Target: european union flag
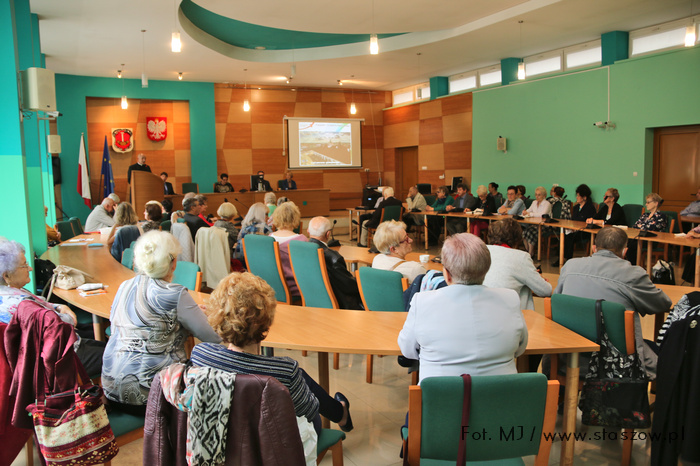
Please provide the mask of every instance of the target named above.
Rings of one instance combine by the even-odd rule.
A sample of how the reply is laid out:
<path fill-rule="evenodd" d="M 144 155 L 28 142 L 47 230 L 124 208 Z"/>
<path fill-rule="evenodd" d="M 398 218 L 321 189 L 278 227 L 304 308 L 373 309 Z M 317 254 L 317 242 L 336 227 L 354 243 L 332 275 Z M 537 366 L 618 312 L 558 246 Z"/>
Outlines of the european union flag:
<path fill-rule="evenodd" d="M 102 199 L 106 198 L 109 194 L 114 193 L 114 181 L 110 157 L 107 136 L 105 136 L 104 145 L 103 157 L 101 171 L 101 176 L 103 184 L 103 194 Z"/>

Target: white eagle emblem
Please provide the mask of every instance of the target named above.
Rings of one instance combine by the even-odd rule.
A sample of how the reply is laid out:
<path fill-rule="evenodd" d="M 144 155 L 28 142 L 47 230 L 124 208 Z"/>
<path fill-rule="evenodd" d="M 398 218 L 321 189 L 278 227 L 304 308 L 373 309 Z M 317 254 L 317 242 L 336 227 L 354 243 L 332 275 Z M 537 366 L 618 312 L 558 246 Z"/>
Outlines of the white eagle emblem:
<path fill-rule="evenodd" d="M 155 141 L 160 141 L 165 139 L 167 134 L 167 123 L 166 118 L 162 117 L 147 117 L 147 131 L 149 139 Z"/>

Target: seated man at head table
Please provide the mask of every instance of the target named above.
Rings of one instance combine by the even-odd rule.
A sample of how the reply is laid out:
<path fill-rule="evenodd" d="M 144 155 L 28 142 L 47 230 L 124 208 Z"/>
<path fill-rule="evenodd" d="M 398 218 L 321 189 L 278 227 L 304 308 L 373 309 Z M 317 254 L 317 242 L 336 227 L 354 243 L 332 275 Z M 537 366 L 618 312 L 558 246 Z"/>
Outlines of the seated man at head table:
<path fill-rule="evenodd" d="M 375 256 L 372 263 L 372 268 L 399 272 L 407 279 L 410 285 L 418 275 L 424 274 L 428 271 L 418 262 L 405 260 L 406 255 L 412 251 L 412 239 L 407 235 L 404 223 L 392 220 L 384 222 L 378 226 L 377 230 L 373 238 L 374 245 L 381 254 Z"/>
<path fill-rule="evenodd" d="M 341 309 L 348 309 L 352 310 L 363 309 L 358 287 L 357 283 L 353 275 L 347 268 L 346 262 L 340 253 L 328 247 L 328 242 L 331 236 L 331 230 L 332 226 L 330 220 L 326 217 L 318 216 L 311 219 L 308 226 L 309 241 L 318 244 L 323 251 L 330 282 L 332 288 L 335 296 Z"/>
<path fill-rule="evenodd" d="M 406 320 L 398 338 L 398 343 L 403 355 L 408 358 L 420 360 L 420 380 L 437 376 L 456 376 L 467 373 L 475 376 L 512 374 L 517 373 L 515 359 L 525 351 L 528 339 L 528 333 L 517 292 L 507 289 L 484 287 L 482 283 L 491 263 L 489 250 L 480 238 L 468 233 L 463 233 L 448 237 L 442 249 L 445 282 L 449 285 L 437 290 L 418 293 L 413 296 Z"/>
<path fill-rule="evenodd" d="M 252 186 L 252 190 L 257 191 L 264 191 L 268 192 L 272 190 L 270 183 L 263 177 L 265 176 L 264 171 L 260 170 L 257 173 L 257 178 L 255 186 Z"/>
<path fill-rule="evenodd" d="M 288 170 L 285 173 L 285 179 L 278 182 L 278 188 L 281 190 L 296 190 L 297 188 L 296 182 L 293 179 L 293 173 Z"/>
<path fill-rule="evenodd" d="M 592 256 L 568 260 L 563 267 L 554 293 L 594 299 L 604 299 L 624 305 L 626 309 L 636 311 L 634 318 L 636 345 L 637 352 L 649 377 L 655 379 L 657 358 L 656 348 L 642 338 L 640 315 L 655 314 L 669 311 L 672 303 L 670 298 L 653 284 L 645 270 L 638 266 L 633 266 L 623 258 L 626 252 L 627 238 L 626 232 L 618 228 L 608 226 L 601 229 L 596 236 Z M 587 361 L 581 361 L 581 373 L 585 374 L 587 367 Z"/>
<path fill-rule="evenodd" d="M 116 204 L 114 200 L 109 197 L 105 197 L 100 205 L 96 206 L 88 216 L 85 225 L 85 231 L 89 232 L 94 231 L 98 231 L 102 228 L 112 227 L 115 222 L 110 214 L 113 213 Z"/>
<path fill-rule="evenodd" d="M 220 180 L 214 184 L 214 193 L 221 193 L 234 192 L 234 188 L 229 181 L 228 173 L 220 173 Z"/>

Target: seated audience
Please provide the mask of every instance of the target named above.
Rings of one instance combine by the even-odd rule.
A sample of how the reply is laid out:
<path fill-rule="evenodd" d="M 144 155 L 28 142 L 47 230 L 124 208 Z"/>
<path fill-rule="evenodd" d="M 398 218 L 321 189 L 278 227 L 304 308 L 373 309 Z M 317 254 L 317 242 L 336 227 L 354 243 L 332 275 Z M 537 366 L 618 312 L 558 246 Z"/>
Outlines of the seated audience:
<path fill-rule="evenodd" d="M 174 207 L 172 201 L 167 198 L 160 202 L 163 207 L 163 219 L 162 221 L 170 220 L 171 215 Z"/>
<path fill-rule="evenodd" d="M 476 210 L 481 210 L 481 214 L 485 216 L 493 215 L 496 211 L 496 205 L 495 198 L 489 195 L 487 189 L 484 185 L 479 185 L 476 190 L 477 196 L 477 201 Z M 488 229 L 490 223 L 486 220 L 478 219 L 473 219 L 471 222 L 471 233 L 479 237 L 481 236 L 481 232 Z"/>
<path fill-rule="evenodd" d="M 61 237 L 60 232 L 53 227 L 52 227 L 47 224 L 45 224 L 47 239 L 47 243 L 49 247 L 60 243 Z M 45 217 L 47 217 L 48 213 L 48 208 L 44 205 Z"/>
<path fill-rule="evenodd" d="M 700 216 L 700 189 L 699 187 L 695 195 L 696 196 L 696 200 L 692 202 L 685 208 L 680 212 L 680 216 Z"/>
<path fill-rule="evenodd" d="M 585 184 L 581 184 L 576 189 L 576 202 L 572 210 L 571 219 L 575 221 L 586 222 L 594 217 L 596 213 L 595 207 L 591 198 L 591 189 Z M 573 257 L 575 243 L 584 244 L 588 242 L 590 237 L 589 233 L 573 230 L 565 230 L 565 236 L 564 255 L 565 261 Z M 555 268 L 559 266 L 559 258 L 552 264 Z"/>
<path fill-rule="evenodd" d="M 144 232 L 155 230 L 160 230 L 160 226 L 162 221 L 164 208 L 160 202 L 156 201 L 150 201 L 146 203 L 144 214 L 145 222 L 141 224 L 141 227 Z"/>
<path fill-rule="evenodd" d="M 445 212 L 448 206 L 453 205 L 454 199 L 448 195 L 449 191 L 447 187 L 442 186 L 437 188 L 436 192 L 437 196 L 435 202 L 430 206 L 425 207 L 427 212 Z M 430 246 L 437 246 L 439 239 L 444 223 L 444 219 L 440 216 L 430 216 L 428 219 L 428 242 Z"/>
<path fill-rule="evenodd" d="M 357 283 L 353 275 L 347 268 L 346 262 L 340 253 L 328 247 L 328 242 L 331 236 L 332 225 L 330 221 L 327 217 L 319 216 L 311 219 L 308 226 L 309 242 L 317 243 L 323 251 L 330 283 L 340 308 L 355 310 L 363 308 Z"/>
<path fill-rule="evenodd" d="M 452 205 L 446 206 L 445 210 L 448 212 L 471 212 L 476 207 L 477 203 L 476 199 L 469 193 L 467 184 L 463 183 L 459 183 L 457 186 L 457 194 Z M 466 231 L 467 227 L 467 219 L 451 218 L 447 218 L 447 235 L 450 235 Z"/>
<path fill-rule="evenodd" d="M 500 208 L 503 203 L 503 196 L 498 190 L 499 185 L 494 182 L 490 182 L 488 186 L 489 196 L 493 198 L 496 208 Z"/>
<path fill-rule="evenodd" d="M 274 212 L 277 207 L 277 200 L 275 194 L 272 192 L 267 192 L 264 197 L 264 204 L 267 206 L 268 210 L 268 217 L 271 218 Z"/>
<path fill-rule="evenodd" d="M 220 205 L 217 211 L 217 215 L 219 216 L 219 220 L 216 221 L 213 226 L 225 229 L 228 235 L 228 240 L 231 251 L 231 257 L 233 257 L 235 247 L 238 237 L 239 230 L 234 225 L 234 219 L 238 216 L 238 212 L 235 206 L 232 203 L 226 202 Z"/>
<path fill-rule="evenodd" d="M 30 282 L 30 273 L 33 269 L 26 259 L 24 247 L 16 241 L 0 240 L 0 323 L 9 323 L 13 315 L 24 300 L 29 300 L 43 308 L 55 311 L 62 321 L 75 327 L 77 323 L 77 317 L 69 307 L 64 305 L 49 303 L 42 297 L 37 296 L 23 288 Z M 104 351 L 105 343 L 81 337 L 76 333 L 77 340 L 75 348 L 75 352 L 89 375 L 99 374 L 102 364 L 102 355 Z"/>
<path fill-rule="evenodd" d="M 120 204 L 121 201 L 119 197 L 116 193 L 111 193 L 107 196 L 111 199 L 112 199 L 115 205 L 115 207 Z M 110 214 L 113 215 L 113 212 Z"/>
<path fill-rule="evenodd" d="M 210 215 L 205 215 L 208 208 L 208 201 L 207 197 L 203 194 L 198 194 L 194 196 L 198 203 L 199 208 L 199 212 L 198 216 L 206 223 L 206 225 L 210 227 L 214 225 Z"/>
<path fill-rule="evenodd" d="M 405 213 L 402 219 L 407 226 L 407 231 L 411 231 L 412 226 L 414 225 L 418 226 L 423 224 L 423 216 L 410 213 L 413 212 L 421 212 L 425 211 L 427 204 L 423 195 L 418 190 L 417 186 L 415 185 L 409 188 L 406 202 L 402 203 Z"/>
<path fill-rule="evenodd" d="M 255 234 L 268 235 L 273 231 L 266 223 L 267 208 L 263 203 L 257 202 L 250 207 L 242 222 L 236 245 L 234 258 L 244 262 L 245 259 L 242 247 L 242 241 L 245 236 L 250 233 Z"/>
<path fill-rule="evenodd" d="M 260 354 L 261 343 L 265 338 L 273 322 L 277 305 L 274 291 L 264 280 L 249 273 L 232 273 L 221 281 L 212 294 L 207 307 L 208 321 L 223 341 L 223 345 L 207 343 L 197 344 L 192 352 L 191 361 L 194 366 L 207 367 L 239 374 L 254 374 L 274 377 L 289 389 L 297 416 L 306 418 L 313 423 L 318 434 L 321 430 L 320 414 L 339 425 L 343 431 L 350 432 L 353 428 L 348 399 L 339 391 L 333 398 L 300 367 L 296 361 L 288 357 L 265 356 Z"/>
<path fill-rule="evenodd" d="M 600 226 L 611 225 L 626 225 L 626 220 L 624 212 L 621 206 L 617 203 L 620 197 L 617 189 L 613 188 L 609 188 L 606 192 L 604 197 L 603 202 L 600 206 L 598 211 L 594 217 L 586 220 L 587 223 Z"/>
<path fill-rule="evenodd" d="M 564 199 L 563 197 L 565 193 L 565 188 L 556 185 L 551 188 L 550 192 L 550 196 L 547 200 L 552 204 L 552 211 L 554 211 L 554 206 L 560 202 L 562 206 L 561 211 L 559 218 L 562 219 L 571 219 L 571 213 L 572 205 L 571 201 Z"/>
<path fill-rule="evenodd" d="M 298 207 L 292 202 L 286 202 L 276 208 L 272 216 L 272 223 L 276 230 L 269 235 L 279 243 L 280 259 L 287 286 L 292 297 L 301 297 L 295 280 L 290 260 L 289 251 L 289 241 L 309 241 L 305 235 L 295 233 L 294 230 L 300 228 L 301 219 L 301 215 Z"/>
<path fill-rule="evenodd" d="M 296 190 L 297 188 L 296 182 L 293 179 L 293 174 L 291 171 L 287 170 L 285 173 L 285 178 L 284 180 L 280 180 L 278 185 L 280 190 Z"/>
<path fill-rule="evenodd" d="M 525 208 L 525 205 L 522 199 L 518 197 L 518 192 L 517 187 L 512 185 L 507 188 L 507 199 L 503 205 L 498 209 L 498 214 L 516 215 L 520 215 Z"/>
<path fill-rule="evenodd" d="M 111 215 L 114 211 L 116 203 L 109 197 L 105 197 L 100 205 L 96 206 L 88 216 L 85 225 L 85 231 L 91 232 L 94 231 L 98 231 L 103 228 L 113 227 L 114 223 L 114 220 Z"/>
<path fill-rule="evenodd" d="M 655 378 L 657 355 L 642 338 L 640 315 L 654 314 L 668 312 L 672 304 L 670 298 L 653 284 L 645 270 L 637 266 L 633 266 L 623 258 L 626 252 L 627 236 L 625 231 L 612 227 L 603 227 L 596 236 L 593 256 L 569 260 L 563 267 L 554 293 L 558 293 L 594 299 L 603 299 L 623 304 L 627 310 L 636 311 L 634 318 L 636 346 L 640 359 L 644 363 L 647 373 L 651 378 Z M 582 364 L 581 374 L 587 373 Z"/>
<path fill-rule="evenodd" d="M 201 228 L 210 226 L 199 216 L 200 209 L 198 201 L 194 196 L 183 199 L 184 216 L 184 220 L 190 231 L 193 241 L 195 240 L 197 231 Z M 180 215 L 176 212 L 172 214 L 172 223 L 176 223 Z"/>
<path fill-rule="evenodd" d="M 411 284 L 418 275 L 426 273 L 426 269 L 419 263 L 414 261 L 406 260 L 405 256 L 412 251 L 412 244 L 413 240 L 407 235 L 404 223 L 391 220 L 379 225 L 373 239 L 374 244 L 381 254 L 375 256 L 372 263 L 372 267 L 378 269 L 395 271 L 401 273 Z"/>
<path fill-rule="evenodd" d="M 552 290 L 551 284 L 547 282 L 537 270 L 530 255 L 526 252 L 519 249 L 523 237 L 520 224 L 511 218 L 507 218 L 492 223 L 489 228 L 488 235 L 488 247 L 491 257 L 491 265 L 482 285 L 493 288 L 508 288 L 516 291 L 520 297 L 520 309 L 534 309 L 533 292 L 537 295 L 542 297 L 551 296 Z"/>
<path fill-rule="evenodd" d="M 228 173 L 220 173 L 220 181 L 217 181 L 214 185 L 214 193 L 223 193 L 234 192 L 233 186 L 229 183 L 228 178 Z"/>
<path fill-rule="evenodd" d="M 366 214 L 360 217 L 361 219 L 361 235 L 357 245 L 360 247 L 366 247 L 369 229 L 378 227 L 382 216 L 382 212 L 385 207 L 392 206 L 401 206 L 401 201 L 394 197 L 394 191 L 392 187 L 385 187 L 382 192 L 383 199 L 374 212 L 367 219 L 363 220 Z"/>
<path fill-rule="evenodd" d="M 544 215 L 551 216 L 552 204 L 546 200 L 546 191 L 544 187 L 540 186 L 535 189 L 535 199 L 526 210 L 522 211 L 523 216 L 534 218 L 542 218 Z M 535 225 L 526 225 L 523 230 L 523 237 L 525 240 L 527 249 L 532 257 L 536 257 L 536 249 L 538 245 L 538 227 Z"/>
<path fill-rule="evenodd" d="M 512 374 L 516 373 L 515 358 L 526 350 L 528 333 L 517 293 L 513 290 L 484 287 L 482 283 L 491 263 L 489 250 L 479 238 L 467 232 L 446 238 L 442 251 L 445 280 L 449 286 L 429 292 L 417 293 L 413 296 L 405 323 L 398 337 L 398 343 L 403 355 L 410 359 L 420 359 L 420 379 L 438 376 L 457 376 L 468 373 L 474 376 Z"/>
<path fill-rule="evenodd" d="M 111 335 L 104 353 L 101 381 L 106 398 L 124 412 L 144 416 L 151 383 L 155 375 L 163 368 L 173 363 L 188 361 L 184 345 L 190 334 L 202 341 L 217 343 L 221 340 L 208 323 L 203 311 L 194 301 L 186 288 L 178 284 L 171 283 L 181 249 L 176 239 L 170 233 L 152 231 L 142 236 L 136 243 L 134 258 L 135 268 L 138 272 L 135 277 L 122 283 L 115 295 L 110 314 Z"/>
<path fill-rule="evenodd" d="M 107 244 L 110 249 L 111 255 L 120 263 L 124 249 L 129 248 L 132 242 L 137 240 L 144 232 L 141 226 L 138 225 L 138 218 L 134 209 L 129 202 L 123 202 L 117 206 L 114 218 L 115 223 L 109 233 Z"/>
<path fill-rule="evenodd" d="M 637 228 L 643 231 L 658 232 L 664 231 L 668 225 L 668 221 L 666 215 L 662 213 L 658 210 L 663 200 L 657 193 L 651 193 L 646 196 L 645 205 L 646 212 L 641 215 L 639 219 L 635 222 L 634 228 Z M 637 240 L 629 239 L 627 245 L 627 252 L 626 257 L 632 265 L 637 265 Z"/>

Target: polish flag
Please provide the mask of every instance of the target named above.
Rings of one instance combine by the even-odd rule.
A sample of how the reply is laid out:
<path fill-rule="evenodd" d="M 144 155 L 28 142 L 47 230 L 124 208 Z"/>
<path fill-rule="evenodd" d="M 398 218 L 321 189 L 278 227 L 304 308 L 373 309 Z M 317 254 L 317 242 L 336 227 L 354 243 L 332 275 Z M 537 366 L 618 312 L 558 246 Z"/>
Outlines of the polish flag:
<path fill-rule="evenodd" d="M 86 206 L 92 209 L 88 167 L 85 150 L 84 139 L 84 135 L 81 135 L 79 154 L 79 163 L 77 179 L 77 192 L 83 199 Z"/>

